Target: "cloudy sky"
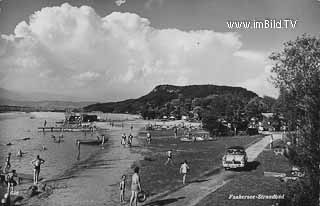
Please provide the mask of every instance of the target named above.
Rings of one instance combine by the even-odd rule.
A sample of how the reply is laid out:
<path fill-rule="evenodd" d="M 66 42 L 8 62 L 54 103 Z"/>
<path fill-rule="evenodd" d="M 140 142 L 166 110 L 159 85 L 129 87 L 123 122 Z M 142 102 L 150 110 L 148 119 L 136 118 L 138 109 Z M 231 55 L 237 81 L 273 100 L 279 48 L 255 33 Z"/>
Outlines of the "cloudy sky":
<path fill-rule="evenodd" d="M 197 0 L 74 0 L 70 1 L 50 0 L 0 0 L 0 87 L 23 92 L 46 92 L 80 97 L 84 100 L 110 101 L 137 97 L 143 95 L 159 84 L 187 85 L 192 84 L 211 84 L 241 86 L 256 92 L 260 95 L 276 96 L 277 92 L 269 82 L 271 64 L 267 58 L 270 53 L 281 49 L 283 42 L 293 39 L 304 33 L 319 35 L 320 29 L 320 1 L 314 0 Z M 267 20 L 289 20 L 297 21 L 296 28 L 268 29 L 229 29 L 226 21 L 235 20 Z"/>

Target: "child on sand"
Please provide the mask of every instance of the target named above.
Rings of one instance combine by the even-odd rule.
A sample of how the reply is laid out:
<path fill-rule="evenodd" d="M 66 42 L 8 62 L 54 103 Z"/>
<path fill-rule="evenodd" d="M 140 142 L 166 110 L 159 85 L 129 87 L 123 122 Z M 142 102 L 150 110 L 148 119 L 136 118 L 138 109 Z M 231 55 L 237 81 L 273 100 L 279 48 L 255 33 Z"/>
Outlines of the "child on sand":
<path fill-rule="evenodd" d="M 120 203 L 124 203 L 125 202 L 124 198 L 125 194 L 126 178 L 126 175 L 123 175 L 121 179 L 120 185 L 119 190 L 120 188 Z"/>

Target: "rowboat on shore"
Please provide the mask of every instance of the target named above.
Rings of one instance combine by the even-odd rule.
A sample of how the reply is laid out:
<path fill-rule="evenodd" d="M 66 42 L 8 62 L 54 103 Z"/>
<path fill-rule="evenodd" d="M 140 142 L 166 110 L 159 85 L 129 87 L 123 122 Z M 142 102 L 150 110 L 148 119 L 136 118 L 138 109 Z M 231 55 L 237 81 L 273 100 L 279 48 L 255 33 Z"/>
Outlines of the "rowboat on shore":
<path fill-rule="evenodd" d="M 77 140 L 77 144 L 81 143 L 79 144 L 94 145 L 101 145 L 102 143 L 102 141 L 98 140 Z"/>
<path fill-rule="evenodd" d="M 103 145 L 107 140 L 108 142 L 108 138 L 101 137 L 103 138 L 99 139 L 101 138 L 93 139 L 78 139 L 76 140 L 76 144 L 80 144 L 93 145 Z"/>

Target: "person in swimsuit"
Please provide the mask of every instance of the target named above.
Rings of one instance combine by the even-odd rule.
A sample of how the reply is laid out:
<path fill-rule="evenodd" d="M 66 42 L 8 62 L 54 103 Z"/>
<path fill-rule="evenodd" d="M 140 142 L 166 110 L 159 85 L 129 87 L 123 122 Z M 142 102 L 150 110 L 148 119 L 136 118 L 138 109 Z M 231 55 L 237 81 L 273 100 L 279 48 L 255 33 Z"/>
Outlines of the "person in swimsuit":
<path fill-rule="evenodd" d="M 130 206 L 132 206 L 133 203 L 136 206 L 137 206 L 137 201 L 138 203 L 137 196 L 138 198 L 138 193 L 141 192 L 140 178 L 139 175 L 139 167 L 135 167 L 134 170 L 134 174 L 132 175 L 132 179 L 131 192 L 132 190 L 130 201 Z"/>
<path fill-rule="evenodd" d="M 80 160 L 80 151 L 81 143 L 78 139 L 76 142 L 78 150 L 77 159 L 78 160 Z"/>
<path fill-rule="evenodd" d="M 14 178 L 19 176 L 17 175 L 16 170 L 12 170 L 12 171 L 8 173 L 7 178 L 8 189 L 7 191 L 9 195 L 10 191 L 13 192 L 14 192 L 14 188 L 17 184 L 17 183 Z"/>
<path fill-rule="evenodd" d="M 126 140 L 127 138 L 125 133 L 122 135 L 121 143 L 125 148 Z"/>
<path fill-rule="evenodd" d="M 18 152 L 17 156 L 20 157 L 24 156 L 23 155 L 23 153 L 21 149 L 18 151 Z"/>
<path fill-rule="evenodd" d="M 36 159 L 31 162 L 34 167 L 34 184 L 37 184 L 39 180 L 40 169 L 41 163 L 42 165 L 45 161 L 42 159 L 41 159 L 39 155 L 37 155 Z"/>
<path fill-rule="evenodd" d="M 190 168 L 189 167 L 186 160 L 185 160 L 183 164 L 181 164 L 180 170 L 180 174 L 184 175 L 183 176 L 183 177 L 182 181 L 184 185 L 185 184 L 186 178 L 187 173 Z"/>
<path fill-rule="evenodd" d="M 129 147 L 131 147 L 133 138 L 132 134 L 129 134 L 127 143 Z"/>
<path fill-rule="evenodd" d="M 9 152 L 7 157 L 5 165 L 3 169 L 3 173 L 7 173 L 7 172 L 11 167 L 11 162 L 10 164 L 11 157 L 11 153 Z"/>
<path fill-rule="evenodd" d="M 126 175 L 123 175 L 121 179 L 120 186 L 119 185 L 120 193 L 120 203 L 124 203 L 125 202 L 124 198 L 125 194 L 126 178 Z"/>
<path fill-rule="evenodd" d="M 151 142 L 151 135 L 148 131 L 147 136 L 147 143 L 150 144 Z"/>
<path fill-rule="evenodd" d="M 102 135 L 101 145 L 102 147 L 105 143 L 105 135 Z"/>
<path fill-rule="evenodd" d="M 173 165 L 172 154 L 172 150 L 169 150 L 167 153 L 167 161 L 165 163 L 166 166 L 170 161 L 171 165 Z"/>

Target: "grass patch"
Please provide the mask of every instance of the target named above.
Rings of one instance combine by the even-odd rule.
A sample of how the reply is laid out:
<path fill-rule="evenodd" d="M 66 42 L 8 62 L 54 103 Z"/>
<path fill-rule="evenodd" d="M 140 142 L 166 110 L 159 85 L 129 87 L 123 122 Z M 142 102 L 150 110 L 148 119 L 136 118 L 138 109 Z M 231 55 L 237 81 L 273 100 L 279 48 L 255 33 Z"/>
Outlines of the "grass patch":
<path fill-rule="evenodd" d="M 256 170 L 248 172 L 237 173 L 235 178 L 234 178 L 228 183 L 224 186 L 216 191 L 217 192 L 212 193 L 202 200 L 197 206 L 225 205 L 232 206 L 269 206 L 279 202 L 282 200 L 273 200 L 261 199 L 245 200 L 229 199 L 230 194 L 237 195 L 260 195 L 258 194 L 267 195 L 275 195 L 273 194 L 281 195 L 286 193 L 286 184 L 278 178 L 272 177 L 265 177 L 263 174 L 264 171 L 271 172 L 287 173 L 290 171 L 291 167 L 288 161 L 284 156 L 280 155 L 275 155 L 272 150 L 265 150 L 260 154 L 256 160 L 260 164 Z"/>
<path fill-rule="evenodd" d="M 221 160 L 226 148 L 236 145 L 247 147 L 251 143 L 255 141 L 260 140 L 262 136 L 252 136 L 230 137 L 222 137 L 215 141 L 191 142 L 182 142 L 178 139 L 165 137 L 162 135 L 157 136 L 154 134 L 151 144 L 147 146 L 148 150 L 143 153 L 145 159 L 135 163 L 132 167 L 138 165 L 141 169 L 141 173 L 140 171 L 142 188 L 146 191 L 153 195 L 157 194 L 180 187 L 182 184 L 182 177 L 179 173 L 180 164 L 185 160 L 187 160 L 190 167 L 190 171 L 186 181 L 194 180 L 208 172 L 221 167 Z M 173 149 L 173 165 L 164 165 L 167 159 L 166 153 L 169 149 Z M 129 177 L 128 185 L 131 185 Z"/>

